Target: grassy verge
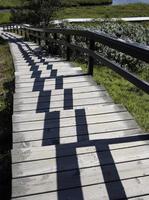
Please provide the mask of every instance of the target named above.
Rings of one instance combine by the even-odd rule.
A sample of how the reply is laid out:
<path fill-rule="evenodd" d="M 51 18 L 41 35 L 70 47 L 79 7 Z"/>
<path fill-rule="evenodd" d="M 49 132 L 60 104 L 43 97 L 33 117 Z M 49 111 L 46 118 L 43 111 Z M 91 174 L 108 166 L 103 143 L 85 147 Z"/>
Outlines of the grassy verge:
<path fill-rule="evenodd" d="M 149 95 L 138 89 L 130 83 L 121 77 L 111 70 L 106 67 L 100 67 L 95 66 L 94 71 L 94 79 L 97 83 L 98 84 L 104 85 L 107 90 L 113 99 L 115 103 L 121 104 L 125 106 L 128 110 L 134 117 L 138 123 L 142 128 L 145 131 L 149 131 Z M 149 82 L 149 68 L 147 68 L 140 74 L 139 75 L 143 78 L 147 79 Z M 77 61 L 76 65 L 78 66 L 78 65 L 82 67 L 83 71 L 87 72 L 87 69 L 86 64 L 78 63 Z"/>
<path fill-rule="evenodd" d="M 80 6 L 93 5 L 97 5 L 108 4 L 112 3 L 112 0 L 70 0 L 72 1 L 68 0 L 61 0 L 62 6 L 72 7 L 73 6 Z M 23 2 L 22 0 L 0 0 L 0 7 L 1 9 L 6 8 L 14 8 L 14 7 L 16 8 L 21 6 Z"/>
<path fill-rule="evenodd" d="M 22 6 L 21 5 L 22 0 L 0 0 L 0 8 L 10 8 Z"/>
<path fill-rule="evenodd" d="M 68 0 L 62 0 L 62 5 L 65 6 L 69 7 L 74 6 L 81 6 L 92 5 L 90 6 L 97 5 L 103 5 L 112 3 L 112 0 L 70 0 L 72 1 Z"/>
<path fill-rule="evenodd" d="M 11 22 L 10 17 L 11 17 L 11 13 L 9 12 L 3 12 L 5 13 L 0 13 L 0 24 L 8 23 Z"/>
<path fill-rule="evenodd" d="M 103 18 L 112 17 L 125 17 L 144 16 L 149 16 L 149 4 L 129 4 L 131 5 L 126 5 L 108 6 L 95 6 L 91 8 L 92 7 L 78 7 L 64 8 L 57 12 L 57 17 L 60 18 L 89 18 L 96 18 L 105 17 Z"/>
<path fill-rule="evenodd" d="M 10 178 L 11 174 L 10 163 L 11 163 L 10 152 L 12 140 L 11 141 L 12 129 L 11 131 L 12 123 L 12 98 L 14 83 L 14 77 L 12 59 L 9 51 L 9 47 L 7 43 L 1 39 L 0 40 L 0 178 L 1 176 L 0 183 L 0 196 L 4 198 L 1 199 L 9 199 L 10 189 Z"/>
<path fill-rule="evenodd" d="M 149 4 L 129 4 L 131 5 L 126 5 L 108 6 L 84 6 L 68 7 L 64 7 L 58 10 L 56 14 L 56 18 L 62 19 L 69 18 L 101 18 L 121 17 L 125 17 L 142 16 L 149 16 Z M 11 15 L 10 12 L 6 12 L 4 13 L 0 13 L 0 24 L 5 23 L 9 23 Z"/>

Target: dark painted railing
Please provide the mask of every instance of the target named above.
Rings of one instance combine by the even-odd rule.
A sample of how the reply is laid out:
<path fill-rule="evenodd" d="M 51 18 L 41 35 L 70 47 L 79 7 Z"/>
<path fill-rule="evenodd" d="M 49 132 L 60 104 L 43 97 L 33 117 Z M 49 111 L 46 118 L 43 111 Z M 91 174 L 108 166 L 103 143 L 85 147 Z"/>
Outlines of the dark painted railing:
<path fill-rule="evenodd" d="M 88 74 L 93 75 L 94 63 L 95 60 L 100 62 L 110 68 L 114 71 L 133 84 L 144 91 L 149 94 L 149 83 L 145 81 L 141 80 L 136 76 L 128 71 L 124 69 L 118 64 L 104 57 L 100 54 L 95 51 L 96 47 L 96 43 L 100 43 L 114 49 L 131 56 L 138 59 L 146 62 L 149 63 L 149 47 L 139 44 L 140 43 L 127 42 L 123 40 L 114 38 L 104 33 L 98 33 L 85 30 L 62 29 L 46 29 L 34 28 L 23 25 L 16 25 L 12 24 L 10 25 L 4 25 L 3 28 L 4 31 L 10 31 L 15 32 L 22 35 L 23 37 L 23 34 L 26 39 L 34 40 L 32 41 L 38 42 L 39 46 L 41 44 L 41 40 L 44 40 L 47 45 L 54 43 L 59 45 L 63 45 L 66 46 L 66 57 L 69 62 L 71 56 L 70 52 L 76 50 L 82 53 L 83 53 L 87 54 L 89 58 L 88 73 Z M 79 45 L 73 44 L 71 40 L 73 35 L 74 36 L 80 36 L 86 39 L 86 41 L 89 41 L 89 46 L 88 48 L 80 47 Z M 62 38 L 58 37 L 59 35 L 63 35 L 64 37 Z M 50 35 L 54 36 L 51 38 L 48 36 Z"/>

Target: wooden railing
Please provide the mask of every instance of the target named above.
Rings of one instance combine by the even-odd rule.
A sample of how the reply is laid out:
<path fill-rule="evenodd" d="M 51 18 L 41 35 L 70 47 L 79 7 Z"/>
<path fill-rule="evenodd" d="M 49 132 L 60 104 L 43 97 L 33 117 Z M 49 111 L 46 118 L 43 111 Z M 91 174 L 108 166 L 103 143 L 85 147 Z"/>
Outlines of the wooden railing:
<path fill-rule="evenodd" d="M 15 32 L 22 35 L 27 39 L 32 40 L 36 42 L 40 45 L 41 44 L 41 40 L 44 40 L 47 45 L 54 43 L 66 46 L 66 58 L 69 62 L 71 55 L 70 50 L 72 51 L 76 50 L 82 53 L 83 53 L 87 54 L 89 59 L 88 70 L 88 74 L 93 75 L 94 63 L 95 60 L 100 62 L 114 71 L 133 84 L 144 91 L 149 94 L 149 83 L 140 79 L 132 73 L 131 73 L 123 68 L 118 64 L 113 61 L 112 61 L 100 54 L 95 51 L 96 47 L 96 43 L 100 43 L 118 51 L 126 54 L 138 59 L 146 62 L 149 63 L 149 47 L 139 44 L 140 43 L 127 42 L 123 40 L 114 38 L 104 33 L 98 33 L 90 31 L 84 30 L 62 29 L 43 29 L 30 27 L 23 25 L 16 25 L 13 24 L 9 25 L 4 25 L 3 28 L 4 31 L 10 31 Z M 87 43 L 89 43 L 89 44 L 88 48 L 80 47 L 79 45 L 73 44 L 71 40 L 72 36 L 80 36 L 86 39 Z M 63 35 L 63 38 L 60 38 L 59 35 Z M 52 34 L 53 37 L 48 37 Z"/>

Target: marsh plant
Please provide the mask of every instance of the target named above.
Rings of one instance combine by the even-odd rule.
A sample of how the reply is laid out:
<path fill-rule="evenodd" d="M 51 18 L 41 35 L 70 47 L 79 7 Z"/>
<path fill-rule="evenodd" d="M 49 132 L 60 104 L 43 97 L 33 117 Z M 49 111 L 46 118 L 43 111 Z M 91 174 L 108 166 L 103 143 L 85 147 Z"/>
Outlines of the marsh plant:
<path fill-rule="evenodd" d="M 113 22 L 109 21 L 105 20 L 106 21 L 95 23 L 91 23 L 86 25 L 82 25 L 66 24 L 60 25 L 64 28 L 86 30 L 92 31 L 98 33 L 105 33 L 111 36 L 112 37 L 121 39 L 132 43 L 140 46 L 144 45 L 147 46 L 149 45 L 149 27 L 136 23 L 127 23 L 120 21 L 116 22 L 112 21 Z M 124 68 L 129 70 L 133 72 L 138 72 L 142 71 L 142 69 L 147 67 L 148 68 L 147 64 L 137 59 L 125 54 L 110 48 L 107 46 L 103 45 L 100 43 L 96 43 L 96 52 L 101 54 L 110 59 L 118 63 Z M 72 42 L 83 47 L 85 47 L 88 45 L 88 41 L 84 38 L 76 36 L 78 37 L 72 37 Z M 74 57 L 78 58 L 79 56 L 79 52 L 74 53 Z M 86 59 L 84 55 L 83 59 Z"/>

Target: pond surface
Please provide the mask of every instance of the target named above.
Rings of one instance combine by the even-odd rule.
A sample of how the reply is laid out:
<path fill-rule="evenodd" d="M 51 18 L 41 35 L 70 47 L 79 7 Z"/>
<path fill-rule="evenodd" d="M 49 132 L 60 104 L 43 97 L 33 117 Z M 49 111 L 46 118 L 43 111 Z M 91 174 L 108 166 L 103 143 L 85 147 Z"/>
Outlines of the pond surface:
<path fill-rule="evenodd" d="M 113 5 L 125 4 L 134 3 L 149 3 L 149 0 L 113 0 Z"/>

